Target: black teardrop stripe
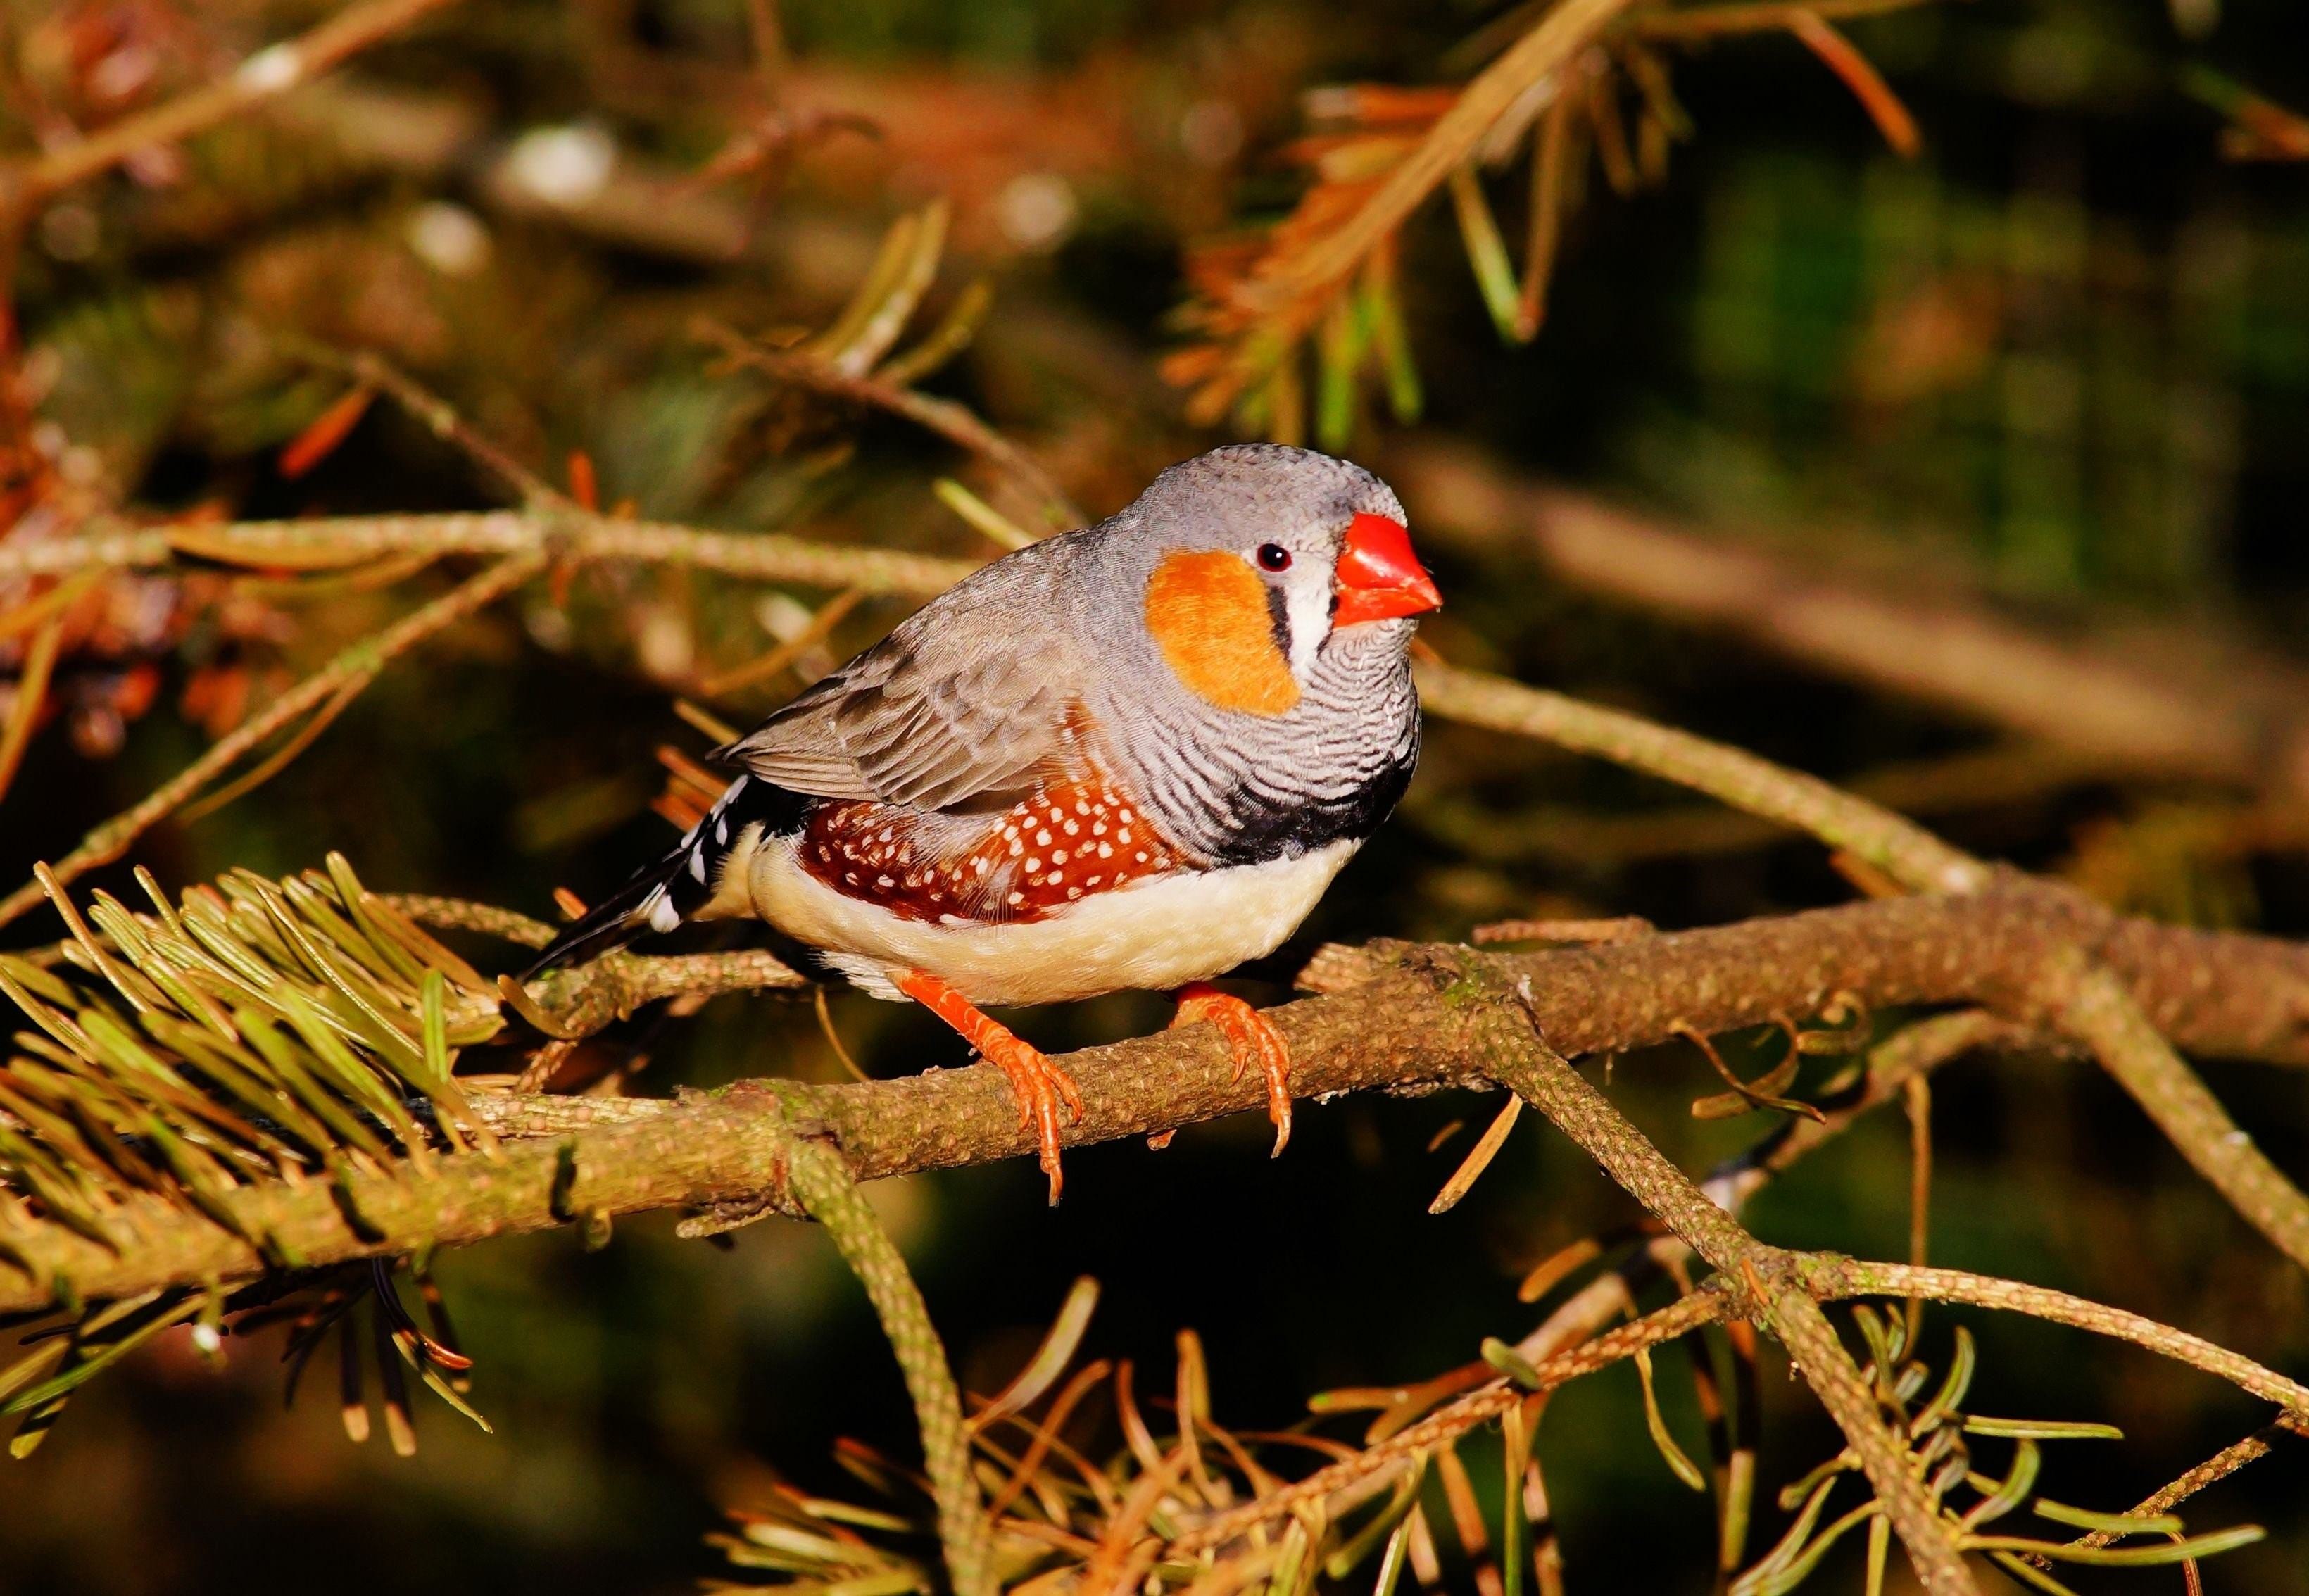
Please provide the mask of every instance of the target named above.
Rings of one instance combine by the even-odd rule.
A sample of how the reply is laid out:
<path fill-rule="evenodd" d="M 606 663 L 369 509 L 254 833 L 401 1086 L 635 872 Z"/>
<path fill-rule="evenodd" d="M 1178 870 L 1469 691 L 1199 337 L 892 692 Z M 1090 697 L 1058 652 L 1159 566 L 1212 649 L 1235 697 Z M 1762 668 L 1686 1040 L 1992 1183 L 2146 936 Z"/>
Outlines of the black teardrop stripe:
<path fill-rule="evenodd" d="M 652 916 L 661 901 L 669 902 L 678 920 L 687 920 L 713 898 L 721 867 L 748 827 L 758 825 L 765 837 L 791 836 L 800 831 L 817 800 L 751 776 L 737 776 L 709 812 L 669 851 L 640 870 L 620 888 L 562 932 L 520 978 L 528 980 L 554 967 L 581 965 L 624 945 L 652 928 Z"/>
<path fill-rule="evenodd" d="M 1405 757 L 1383 766 L 1361 785 L 1336 797 L 1302 798 L 1284 804 L 1248 785 L 1237 788 L 1229 800 L 1229 825 L 1213 854 L 1215 866 L 1255 864 L 1302 855 L 1341 840 L 1364 841 L 1373 835 L 1394 811 L 1406 791 L 1416 764 L 1419 749 L 1415 738 Z"/>

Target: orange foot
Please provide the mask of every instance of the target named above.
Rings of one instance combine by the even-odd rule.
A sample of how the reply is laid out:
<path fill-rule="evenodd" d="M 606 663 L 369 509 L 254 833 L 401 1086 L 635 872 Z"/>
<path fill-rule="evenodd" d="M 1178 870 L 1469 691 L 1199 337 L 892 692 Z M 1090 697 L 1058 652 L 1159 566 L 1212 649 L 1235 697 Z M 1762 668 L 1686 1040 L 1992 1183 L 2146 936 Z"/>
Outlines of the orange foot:
<path fill-rule="evenodd" d="M 1178 1007 L 1169 1028 L 1206 1020 L 1217 1026 L 1226 1038 L 1233 1056 L 1236 1080 L 1255 1059 L 1260 1068 L 1267 1088 L 1269 1116 L 1277 1132 L 1272 1155 L 1279 1157 L 1289 1141 L 1292 1127 L 1292 1101 L 1288 1089 L 1289 1054 L 1286 1043 L 1271 1021 L 1244 1001 L 1203 983 L 1192 983 L 1177 992 Z"/>
<path fill-rule="evenodd" d="M 1057 1109 L 1062 1097 L 1072 1120 L 1079 1122 L 1083 1115 L 1082 1099 L 1073 1080 L 1044 1054 L 976 1008 L 963 994 L 938 978 L 916 970 L 895 974 L 893 982 L 900 992 L 923 1004 L 1007 1076 L 1018 1103 L 1021 1124 L 1037 1131 L 1040 1166 L 1049 1179 L 1049 1201 L 1053 1206 L 1059 1201 L 1063 1181 L 1059 1156 Z"/>

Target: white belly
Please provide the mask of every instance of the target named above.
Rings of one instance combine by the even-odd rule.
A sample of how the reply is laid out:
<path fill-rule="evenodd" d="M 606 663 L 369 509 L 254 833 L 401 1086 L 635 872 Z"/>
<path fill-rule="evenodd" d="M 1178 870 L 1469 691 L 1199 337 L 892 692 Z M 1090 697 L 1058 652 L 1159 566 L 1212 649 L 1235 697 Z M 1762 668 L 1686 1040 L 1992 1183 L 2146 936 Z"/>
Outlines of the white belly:
<path fill-rule="evenodd" d="M 1148 880 L 1085 899 L 1036 922 L 944 924 L 910 919 L 836 893 L 799 867 L 790 841 L 757 847 L 741 861 L 752 915 L 826 954 L 829 963 L 875 996 L 898 1000 L 890 973 L 916 968 L 946 981 L 975 1003 L 1000 1006 L 1069 1002 L 1121 989 L 1166 990 L 1215 976 L 1272 951 L 1294 932 L 1359 845 L 1344 839 L 1298 858 Z"/>

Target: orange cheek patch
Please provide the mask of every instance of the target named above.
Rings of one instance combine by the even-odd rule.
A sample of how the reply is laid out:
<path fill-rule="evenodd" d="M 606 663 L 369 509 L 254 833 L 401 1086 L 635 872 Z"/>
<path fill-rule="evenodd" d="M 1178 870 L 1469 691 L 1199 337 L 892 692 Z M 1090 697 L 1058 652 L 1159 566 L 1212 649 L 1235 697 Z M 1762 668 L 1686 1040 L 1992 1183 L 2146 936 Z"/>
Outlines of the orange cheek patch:
<path fill-rule="evenodd" d="M 1301 689 L 1275 641 L 1265 582 L 1237 555 L 1221 551 L 1175 554 L 1165 559 L 1150 577 L 1146 594 L 1146 621 L 1168 665 L 1189 690 L 1217 707 L 1260 716 L 1280 716 L 1295 707 Z"/>

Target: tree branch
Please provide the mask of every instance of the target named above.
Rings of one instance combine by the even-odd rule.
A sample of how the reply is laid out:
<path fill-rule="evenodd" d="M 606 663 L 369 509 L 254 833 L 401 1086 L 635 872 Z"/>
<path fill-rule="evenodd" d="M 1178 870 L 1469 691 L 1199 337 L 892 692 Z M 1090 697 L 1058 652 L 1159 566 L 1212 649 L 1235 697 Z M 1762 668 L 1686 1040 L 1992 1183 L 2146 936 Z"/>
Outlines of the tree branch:
<path fill-rule="evenodd" d="M 1747 811 L 1811 832 L 1863 859 L 1911 889 L 1972 894 L 1988 888 L 1999 872 L 1905 819 L 1803 773 L 1790 771 L 1746 752 L 1630 716 L 1494 677 L 1430 665 L 1418 677 L 1424 702 L 1469 722 L 1541 738 L 1679 781 Z M 2125 990 L 2085 952 L 2087 940 L 2049 954 L 2028 976 L 2028 1001 L 2086 1045 L 2201 1172 L 2294 1262 L 2309 1270 L 2309 1197 L 2255 1148 Z"/>
<path fill-rule="evenodd" d="M 245 755 L 304 716 L 331 713 L 332 700 L 359 690 L 395 657 L 517 587 L 545 568 L 542 555 L 518 552 L 485 569 L 374 636 L 351 645 L 208 748 L 201 756 L 134 806 L 91 829 L 53 869 L 58 882 L 68 884 L 88 872 L 121 856 L 145 831 L 189 802 Z M 32 880 L 0 900 L 0 924 L 5 924 L 44 900 L 43 886 Z"/>
<path fill-rule="evenodd" d="M 1546 1042 L 1535 1004 L 1518 1003 L 1520 987 L 1503 987 L 1492 976 L 1492 995 L 1473 1024 L 1491 1073 L 1542 1112 L 1728 1282 L 1745 1291 L 1747 1313 L 1778 1340 L 1846 1438 L 1927 1592 L 1956 1596 L 1976 1589 L 1924 1481 L 1912 1469 L 1907 1442 L 1891 1432 L 1864 1378 L 1801 1279 L 1794 1256 L 1758 1242 L 1633 1127 L 1603 1095 Z"/>
<path fill-rule="evenodd" d="M 278 42 L 246 58 L 231 74 L 104 128 L 89 137 L 0 174 L 0 207 L 18 217 L 50 196 L 108 170 L 147 149 L 176 143 L 327 73 L 350 57 L 456 0 L 370 0 L 351 7 L 295 39 Z"/>
<path fill-rule="evenodd" d="M 1510 956 L 1390 945 L 1319 960 L 1334 977 L 1358 976 L 1355 989 L 1267 1010 L 1293 1051 L 1293 1089 L 1299 1096 L 1483 1078 L 1484 1064 L 1457 1037 L 1456 1012 L 1418 972 L 1440 958 L 1522 984 L 1551 1043 L 1569 1055 L 1651 1046 L 1692 1028 L 1708 1034 L 1817 1011 L 1840 994 L 1872 1007 L 2011 1002 L 2045 955 L 2113 922 L 2063 892 L 2020 882 L 1969 898 L 1899 898 L 1599 946 Z M 287 1256 L 314 1264 L 564 1226 L 586 1209 L 618 1214 L 656 1209 L 795 1209 L 756 1108 L 770 1088 L 751 1083 L 673 1101 L 536 1099 L 535 1124 L 578 1125 L 545 1141 L 509 1144 L 497 1155 L 437 1158 L 433 1175 L 350 1175 L 342 1192 L 323 1182 L 244 1186 L 228 1198 L 250 1235 L 271 1236 Z M 2250 936 L 2172 931 L 2142 922 L 2119 921 L 2101 943 L 2147 1011 L 2169 1017 L 2176 1040 L 2200 1052 L 2309 1063 L 2309 1018 L 2269 1023 L 2287 998 L 2309 993 L 2309 950 Z M 835 1141 L 860 1179 L 1019 1157 L 1033 1150 L 999 1071 L 982 1065 L 860 1084 L 797 1089 L 796 1124 Z M 253 1278 L 265 1267 L 254 1246 L 209 1220 L 152 1198 L 133 1198 L 110 1213 L 115 1245 L 0 1212 L 0 1314 L 55 1301 L 60 1279 L 85 1297 L 115 1297 L 169 1284 Z M 1085 1118 L 1061 1128 L 1070 1146 L 1140 1135 L 1263 1106 L 1263 1082 L 1235 1078 L 1227 1047 L 1207 1027 L 1191 1027 L 1065 1056 L 1085 1096 Z"/>
<path fill-rule="evenodd" d="M 1387 465 L 1398 486 L 1425 516 L 1483 547 L 1536 552 L 1554 577 L 1572 585 L 1724 634 L 1794 663 L 2042 739 L 2106 770 L 2236 783 L 2297 800 L 2309 796 L 2309 676 L 2296 664 L 2234 641 L 2207 657 L 2201 637 L 2066 638 L 2025 624 L 1968 595 L 1897 591 L 1777 554 L 1766 547 L 1646 516 L 1571 490 L 1516 478 L 1468 450 L 1443 446 L 1409 446 L 1390 454 Z"/>
<path fill-rule="evenodd" d="M 1808 1288 L 1823 1301 L 1861 1296 L 1919 1297 L 2014 1312 L 2130 1342 L 2205 1371 L 2282 1409 L 2290 1421 L 2309 1427 L 2309 1388 L 2212 1342 L 2134 1313 L 2026 1283 L 1924 1266 L 1867 1262 L 1814 1253 L 1805 1263 Z"/>
<path fill-rule="evenodd" d="M 394 553 L 506 555 L 532 551 L 566 559 L 688 566 L 756 580 L 787 581 L 832 588 L 860 587 L 869 594 L 936 594 L 970 573 L 978 563 L 859 545 L 810 541 L 772 533 L 717 531 L 562 508 L 549 515 L 518 509 L 247 522 L 198 528 L 134 528 L 102 523 L 74 534 L 0 543 L 0 580 L 100 568 L 151 571 L 195 568 L 220 559 L 238 566 L 297 568 L 326 559 L 347 564 Z"/>

